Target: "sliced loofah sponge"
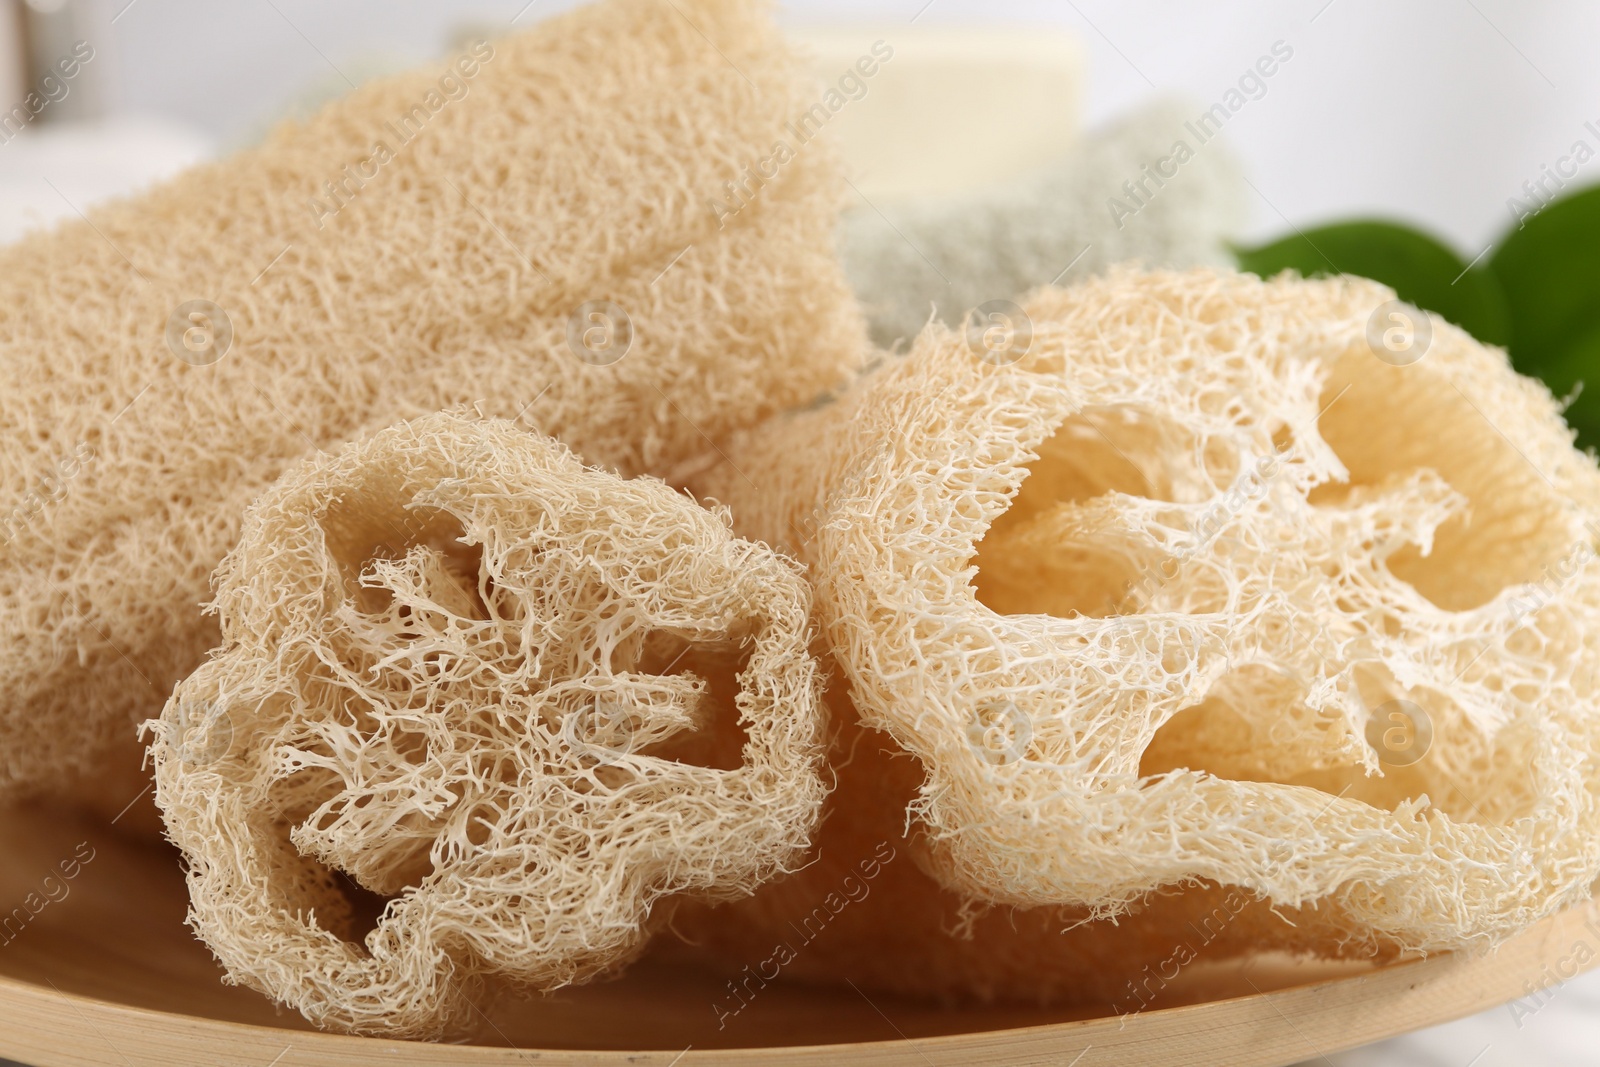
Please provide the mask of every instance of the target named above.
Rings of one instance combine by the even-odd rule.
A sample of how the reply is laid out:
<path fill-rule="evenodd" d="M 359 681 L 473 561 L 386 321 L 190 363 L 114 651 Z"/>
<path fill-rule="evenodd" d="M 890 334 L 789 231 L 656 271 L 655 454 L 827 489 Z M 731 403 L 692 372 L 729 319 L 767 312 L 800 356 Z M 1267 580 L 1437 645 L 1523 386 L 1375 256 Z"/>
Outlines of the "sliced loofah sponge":
<path fill-rule="evenodd" d="M 818 985 L 853 983 L 860 989 L 948 1001 L 999 1001 L 1082 1005 L 1101 1013 L 1126 1014 L 1182 1000 L 1204 966 L 1281 949 L 1296 953 L 1318 944 L 1321 954 L 1366 954 L 1362 946 L 1341 944 L 1326 909 L 1299 909 L 1285 915 L 1237 887 L 1198 886 L 1151 895 L 1117 920 L 1090 921 L 1088 909 L 986 907 L 940 885 L 916 863 L 919 830 L 907 827 L 905 814 L 922 778 L 920 762 L 883 734 L 858 727 L 845 691 L 833 686 L 829 699 L 838 728 L 829 754 L 837 784 L 828 797 L 813 854 L 797 873 L 774 880 L 746 901 L 718 904 L 676 898 L 668 926 L 682 943 L 664 937 L 655 943 L 658 954 L 721 970 L 730 977 L 725 991 L 710 1006 L 720 1028 L 736 1033 L 744 1009 L 769 982 L 781 978 Z"/>
<path fill-rule="evenodd" d="M 893 204 L 858 205 L 845 214 L 840 255 L 868 314 L 874 340 L 884 346 L 915 337 L 937 306 L 940 319 L 953 326 L 968 309 L 996 300 L 1013 301 L 1040 285 L 1090 277 L 1116 264 L 1134 260 L 1150 267 L 1185 267 L 1232 262 L 1225 243 L 1243 222 L 1245 187 L 1236 157 L 1222 141 L 1200 142 L 1185 124 L 1191 110 L 1175 102 L 1160 102 L 1094 132 L 1080 145 L 1038 172 L 978 193 Z"/>
<path fill-rule="evenodd" d="M 555 988 L 620 966 L 643 946 L 642 925 L 657 899 L 679 893 L 737 898 L 789 864 L 807 847 L 822 801 L 822 720 L 816 664 L 807 651 L 809 591 L 790 563 L 729 533 L 727 522 L 653 479 L 626 480 L 582 465 L 563 446 L 509 424 L 438 415 L 403 424 L 295 466 L 248 511 L 240 541 L 217 572 L 224 645 L 175 691 L 160 720 L 150 722 L 158 807 L 188 864 L 192 925 L 236 981 L 259 989 L 328 1028 L 423 1037 L 463 1029 L 489 981 Z M 348 880 L 388 899 L 369 934 L 354 926 Z M 742 732 L 742 747 L 727 761 L 707 757 Z"/>
<path fill-rule="evenodd" d="M 478 46 L 444 66 L 372 83 L 251 150 L 0 252 L 0 357 L 7 369 L 0 418 L 0 794 L 80 789 L 84 770 L 102 778 L 113 751 L 137 766 L 132 725 L 151 715 L 218 637 L 198 609 L 247 503 L 299 456 L 403 419 L 465 403 L 563 439 L 587 460 L 632 473 L 658 471 L 775 409 L 807 401 L 858 365 L 865 346 L 859 314 L 832 252 L 840 185 L 823 142 L 805 144 L 739 213 L 721 218 L 712 206 L 727 183 L 764 158 L 812 91 L 755 0 L 603 0 L 514 38 Z"/>
<path fill-rule="evenodd" d="M 1425 951 L 1484 947 L 1586 894 L 1600 869 L 1600 721 L 1592 714 L 1600 649 L 1600 473 L 1576 450 L 1548 390 L 1511 372 L 1505 357 L 1439 320 L 1396 311 L 1391 291 L 1361 280 L 1297 281 L 1198 271 L 1180 274 L 1121 272 L 1071 290 L 1041 290 L 1025 305 L 1032 332 L 957 334 L 936 326 L 840 400 L 752 432 L 698 482 L 702 494 L 731 505 L 739 532 L 790 549 L 809 564 L 825 635 L 866 725 L 887 731 L 924 764 L 915 811 L 928 837 L 918 861 L 943 884 L 977 903 L 1076 907 L 1092 918 L 1119 915 L 1155 888 L 1204 882 L 1241 889 L 1282 909 L 1318 908 L 1318 941 Z"/>

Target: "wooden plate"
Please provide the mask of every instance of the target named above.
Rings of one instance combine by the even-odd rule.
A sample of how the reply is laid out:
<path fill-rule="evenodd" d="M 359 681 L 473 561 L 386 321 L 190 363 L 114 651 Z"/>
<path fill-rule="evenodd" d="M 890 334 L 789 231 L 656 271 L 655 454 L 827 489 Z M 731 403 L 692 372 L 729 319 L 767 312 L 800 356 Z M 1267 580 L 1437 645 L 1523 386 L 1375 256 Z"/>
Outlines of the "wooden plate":
<path fill-rule="evenodd" d="M 719 977 L 647 961 L 618 982 L 502 1006 L 484 1020 L 492 1045 L 428 1045 L 321 1034 L 247 990 L 223 986 L 215 962 L 183 925 L 185 894 L 175 855 L 67 813 L 30 809 L 0 815 L 0 1055 L 39 1067 L 218 1067 L 315 1067 L 338 1064 L 453 1065 L 519 1064 L 663 1067 L 702 1064 L 1045 1065 L 1090 1067 L 1224 1064 L 1251 1067 L 1293 1063 L 1463 1016 L 1574 975 L 1600 958 L 1600 910 L 1592 904 L 1549 920 L 1484 959 L 1442 957 L 1378 968 L 1260 959 L 1237 965 L 1186 968 L 1154 1009 L 1126 1016 L 1014 1007 L 945 1011 L 926 1004 L 838 990 L 774 983 L 721 1031 L 712 1007 L 724 993 Z"/>

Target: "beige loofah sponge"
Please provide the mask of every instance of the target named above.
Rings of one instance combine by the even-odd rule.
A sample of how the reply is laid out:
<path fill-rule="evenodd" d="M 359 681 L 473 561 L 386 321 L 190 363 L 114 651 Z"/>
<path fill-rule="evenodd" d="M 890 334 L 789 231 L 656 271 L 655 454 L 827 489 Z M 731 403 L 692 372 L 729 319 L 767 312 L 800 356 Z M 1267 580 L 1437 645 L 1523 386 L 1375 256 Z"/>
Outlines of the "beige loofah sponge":
<path fill-rule="evenodd" d="M 192 924 L 231 977 L 291 1005 L 322 1027 L 420 1037 L 463 1028 L 488 979 L 552 989 L 619 966 L 643 946 L 642 925 L 657 898 L 683 892 L 729 898 L 747 894 L 805 850 L 822 801 L 822 723 L 816 665 L 807 651 L 808 590 L 793 567 L 763 547 L 735 539 L 719 517 L 652 479 L 628 481 L 582 465 L 563 446 L 500 421 L 475 422 L 444 414 L 402 424 L 294 467 L 249 510 L 240 541 L 217 573 L 224 645 L 175 691 L 160 720 L 150 722 L 158 805 L 188 865 Z M 390 898 L 363 939 L 340 882 Z M 674 737 L 685 732 L 737 738 L 744 744 L 731 761 L 706 760 L 718 746 Z"/>
<path fill-rule="evenodd" d="M 1202 882 L 1241 888 L 1279 908 L 1319 908 L 1327 938 L 1413 950 L 1483 947 L 1587 893 L 1600 868 L 1599 723 L 1592 711 L 1600 646 L 1600 474 L 1577 450 L 1550 394 L 1452 326 L 1398 310 L 1388 289 L 1355 279 L 1310 282 L 1199 271 L 1179 274 L 1121 272 L 1072 290 L 1040 290 L 1012 326 L 966 336 L 937 327 L 835 404 L 776 421 L 729 448 L 730 462 L 699 479 L 701 493 L 731 505 L 740 532 L 793 550 L 809 564 L 825 634 L 866 725 L 884 730 L 922 760 L 925 776 L 913 808 L 929 838 L 919 861 L 943 884 L 978 902 L 1083 908 L 1088 916 L 1116 916 L 1156 888 Z"/>
<path fill-rule="evenodd" d="M 365 85 L 304 124 L 284 127 L 261 146 L 0 252 L 0 356 L 8 371 L 0 399 L 0 794 L 68 790 L 86 769 L 103 778 L 112 752 L 137 765 L 133 733 L 218 639 L 200 612 L 208 576 L 233 542 L 244 507 L 298 456 L 406 418 L 467 403 L 565 440 L 587 460 L 632 473 L 658 471 L 777 408 L 808 401 L 860 363 L 865 329 L 832 252 L 840 187 L 823 142 L 803 145 L 738 213 L 721 219 L 710 205 L 750 164 L 763 159 L 811 92 L 760 4 L 744 0 L 605 0 L 426 70 Z"/>
<path fill-rule="evenodd" d="M 657 953 L 720 969 L 729 976 L 723 992 L 710 1006 L 720 1029 L 737 1034 L 744 1010 L 774 980 L 836 985 L 946 1001 L 1004 1001 L 1083 1005 L 1100 1012 L 1133 1013 L 1184 997 L 1182 982 L 1197 984 L 1195 968 L 1277 948 L 1300 953 L 1307 944 L 1319 944 L 1324 955 L 1361 950 L 1362 946 L 1341 945 L 1326 910 L 1299 909 L 1283 915 L 1238 887 L 1199 886 L 1152 895 L 1116 920 L 1089 921 L 1088 909 L 984 907 L 942 886 L 916 863 L 919 831 L 907 828 L 905 814 L 922 778 L 921 763 L 883 734 L 859 728 L 842 689 L 829 692 L 838 729 L 829 754 L 836 778 L 812 855 L 797 873 L 772 881 L 747 900 L 719 905 L 684 899 L 674 900 L 669 927 L 682 943 L 666 937 L 656 942 Z"/>

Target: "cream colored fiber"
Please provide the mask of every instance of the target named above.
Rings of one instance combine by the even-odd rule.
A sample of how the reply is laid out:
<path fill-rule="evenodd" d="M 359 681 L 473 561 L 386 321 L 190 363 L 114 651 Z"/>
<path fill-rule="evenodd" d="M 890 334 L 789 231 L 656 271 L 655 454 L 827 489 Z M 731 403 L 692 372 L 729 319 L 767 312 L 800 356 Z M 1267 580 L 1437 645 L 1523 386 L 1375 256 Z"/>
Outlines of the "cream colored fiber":
<path fill-rule="evenodd" d="M 1577 452 L 1548 390 L 1513 373 L 1504 357 L 1436 318 L 1424 358 L 1403 367 L 1377 358 L 1368 325 L 1393 293 L 1365 280 L 1272 280 L 1204 270 L 1182 273 L 1120 272 L 1069 290 L 1042 289 L 1025 304 L 1033 335 L 1025 356 L 1001 366 L 986 347 L 937 325 L 836 403 L 773 422 L 729 448 L 730 463 L 701 477 L 699 491 L 731 506 L 739 532 L 792 550 L 809 565 L 824 633 L 866 725 L 886 731 L 922 761 L 925 776 L 912 809 L 928 839 L 916 859 L 942 883 L 977 903 L 1079 907 L 1092 917 L 1117 916 L 1155 888 L 1201 882 L 1240 887 L 1280 908 L 1318 907 L 1328 928 L 1316 936 L 1416 951 L 1483 947 L 1586 895 L 1600 868 L 1595 667 L 1600 649 L 1600 569 L 1594 562 L 1600 488 L 1594 460 Z M 1431 724 L 1432 744 L 1416 762 L 1386 747 L 1398 699 Z"/>
<path fill-rule="evenodd" d="M 507 423 L 437 415 L 402 424 L 295 466 L 253 505 L 216 581 L 224 644 L 175 691 L 160 720 L 148 723 L 159 807 L 188 867 L 191 924 L 236 982 L 254 987 L 328 1028 L 415 1038 L 470 1030 L 473 1003 L 506 984 L 550 989 L 618 968 L 644 945 L 643 925 L 657 899 L 673 894 L 742 897 L 808 848 L 823 797 L 821 708 L 816 664 L 807 650 L 809 591 L 793 566 L 762 546 L 735 539 L 719 516 L 652 479 L 625 480 L 583 465 L 560 444 Z M 347 886 L 386 897 L 373 929 L 361 937 Z M 743 751 L 723 762 L 697 733 L 734 737 L 743 729 Z"/>
<path fill-rule="evenodd" d="M 1084 1006 L 1100 1014 L 1125 1014 L 1181 1001 L 1206 985 L 1205 966 L 1279 950 L 1372 958 L 1374 945 L 1343 941 L 1329 909 L 1275 909 L 1246 891 L 1207 884 L 1153 894 L 1116 919 L 1090 920 L 1087 908 L 982 906 L 939 884 L 916 863 L 920 830 L 904 816 L 922 778 L 920 762 L 883 734 L 858 727 L 845 689 L 835 684 L 828 693 L 836 730 L 828 758 L 836 779 L 811 853 L 796 873 L 772 881 L 747 900 L 718 904 L 682 899 L 674 901 L 670 928 L 675 937 L 658 939 L 652 949 L 658 956 L 720 971 L 731 984 L 712 1006 L 720 1028 L 738 1037 L 745 1005 L 776 977 L 825 987 L 853 983 L 861 990 L 959 1003 L 995 1001 Z"/>
<path fill-rule="evenodd" d="M 218 640 L 215 624 L 201 615 L 208 576 L 234 541 L 243 508 L 297 457 L 403 419 L 467 403 L 566 441 L 587 460 L 631 474 L 658 471 L 778 408 L 808 401 L 859 363 L 864 328 L 832 250 L 842 187 L 823 142 L 806 144 L 740 213 L 720 221 L 709 205 L 748 166 L 768 157 L 786 122 L 815 96 L 759 2 L 743 0 L 603 0 L 494 43 L 469 78 L 452 62 L 364 85 L 302 125 L 285 125 L 262 145 L 0 252 L 0 358 L 6 370 L 0 413 L 0 645 L 0 794 L 87 792 L 113 780 L 112 812 L 141 788 L 109 774 L 115 760 L 136 769 L 135 729 Z M 192 366 L 169 349 L 165 333 L 176 308 L 195 298 L 219 304 L 232 326 L 232 344 L 216 363 Z M 594 300 L 618 304 L 632 321 L 632 346 L 609 366 L 581 361 L 568 340 L 589 333 L 607 357 L 605 325 L 575 314 Z M 372 175 L 335 215 L 311 210 L 349 168 Z M 417 106 L 426 122 L 407 144 L 393 130 Z M 388 163 L 365 165 L 379 140 L 394 150 Z M 206 327 L 183 317 L 178 332 Z"/>
<path fill-rule="evenodd" d="M 1184 267 L 1232 262 L 1226 244 L 1244 221 L 1245 187 L 1236 156 L 1222 140 L 1200 144 L 1184 125 L 1196 109 L 1174 101 L 1155 103 L 1090 134 L 1080 144 L 1037 172 L 966 195 L 853 206 L 844 218 L 840 253 L 849 277 L 868 314 L 874 340 L 885 347 L 914 338 L 937 306 L 938 318 L 954 326 L 969 309 L 994 300 L 1017 300 L 1039 285 L 1077 281 L 1131 260 L 1153 267 Z M 1181 140 L 1191 153 L 1180 165 L 1173 158 Z M 1157 165 L 1174 174 L 1169 180 L 1148 176 Z M 1143 182 L 1131 195 L 1124 184 Z"/>

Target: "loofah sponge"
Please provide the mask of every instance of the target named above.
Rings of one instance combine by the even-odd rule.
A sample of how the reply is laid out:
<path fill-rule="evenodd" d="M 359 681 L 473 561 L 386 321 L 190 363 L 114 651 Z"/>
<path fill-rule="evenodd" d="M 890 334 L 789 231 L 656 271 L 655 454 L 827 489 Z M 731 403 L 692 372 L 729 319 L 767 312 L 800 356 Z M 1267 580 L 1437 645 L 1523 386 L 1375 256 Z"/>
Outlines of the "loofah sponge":
<path fill-rule="evenodd" d="M 947 1001 L 1068 1003 L 1127 1015 L 1184 995 L 1175 985 L 1192 967 L 1280 949 L 1302 953 L 1306 944 L 1323 943 L 1326 955 L 1342 950 L 1326 913 L 1303 908 L 1284 915 L 1237 887 L 1198 886 L 1151 895 L 1117 920 L 1091 921 L 1088 909 L 986 907 L 940 885 L 915 862 L 919 833 L 904 816 L 922 778 L 920 763 L 883 734 L 859 727 L 845 691 L 833 686 L 829 698 L 836 730 L 829 757 L 836 779 L 811 856 L 799 871 L 765 885 L 750 899 L 723 904 L 674 899 L 669 927 L 678 937 L 657 940 L 656 954 L 722 970 L 729 977 L 727 989 L 711 1006 L 721 1030 L 736 1027 L 743 1010 L 768 983 L 779 978 L 822 986 L 852 983 L 862 989 Z"/>
<path fill-rule="evenodd" d="M 1592 713 L 1600 648 L 1600 479 L 1593 459 L 1577 452 L 1550 394 L 1453 326 L 1394 305 L 1391 291 L 1363 280 L 1271 280 L 1203 270 L 1180 274 L 1121 272 L 1073 289 L 1038 291 L 1011 333 L 956 334 L 937 326 L 839 400 L 752 431 L 698 479 L 698 491 L 731 506 L 739 532 L 791 550 L 809 565 L 824 633 L 866 726 L 884 730 L 922 761 L 924 778 L 912 807 L 927 837 L 916 859 L 942 884 L 977 903 L 1080 908 L 1088 918 L 1116 917 L 1157 888 L 1202 883 L 1239 888 L 1279 909 L 1318 909 L 1322 931 L 1308 948 L 1435 950 L 1485 947 L 1584 895 L 1600 870 L 1600 722 Z"/>
<path fill-rule="evenodd" d="M 850 279 L 868 314 L 874 340 L 885 347 L 916 336 L 935 308 L 946 323 L 989 301 L 1015 300 L 1040 285 L 1084 278 L 1130 260 L 1152 267 L 1184 267 L 1232 262 L 1225 242 L 1243 222 L 1245 186 L 1235 157 L 1222 142 L 1200 143 L 1185 125 L 1190 110 L 1173 101 L 1148 106 L 1115 124 L 1095 131 L 1079 146 L 1039 172 L 972 195 L 852 208 L 845 216 L 840 253 Z M 1165 180 L 1153 168 L 1172 172 Z"/>
<path fill-rule="evenodd" d="M 627 480 L 584 466 L 561 445 L 507 424 L 439 414 L 395 427 L 295 466 L 253 506 L 216 579 L 224 643 L 150 723 L 158 805 L 188 865 L 192 924 L 230 976 L 296 1008 L 320 1027 L 417 1037 L 463 1029 L 488 980 L 549 989 L 617 968 L 643 946 L 642 925 L 656 900 L 677 892 L 737 898 L 785 867 L 806 848 L 822 802 L 822 717 L 816 664 L 807 651 L 809 591 L 793 567 L 763 547 L 733 538 L 725 520 L 652 479 Z M 388 899 L 369 934 L 360 938 L 345 880 Z M 742 734 L 742 748 L 721 759 L 717 743 Z"/>
<path fill-rule="evenodd" d="M 431 69 L 367 84 L 303 124 L 283 127 L 263 145 L 0 252 L 0 355 L 8 369 L 0 400 L 0 794 L 81 791 L 107 776 L 113 754 L 136 769 L 134 730 L 218 640 L 198 606 L 250 500 L 300 455 L 421 414 L 470 403 L 566 441 L 586 459 L 630 474 L 659 471 L 778 408 L 807 401 L 860 365 L 865 329 L 833 253 L 840 185 L 824 144 L 805 144 L 739 213 L 720 218 L 710 205 L 752 162 L 764 159 L 810 91 L 761 4 L 750 0 L 604 0 Z M 107 801 L 119 809 L 140 787 L 132 784 Z"/>

